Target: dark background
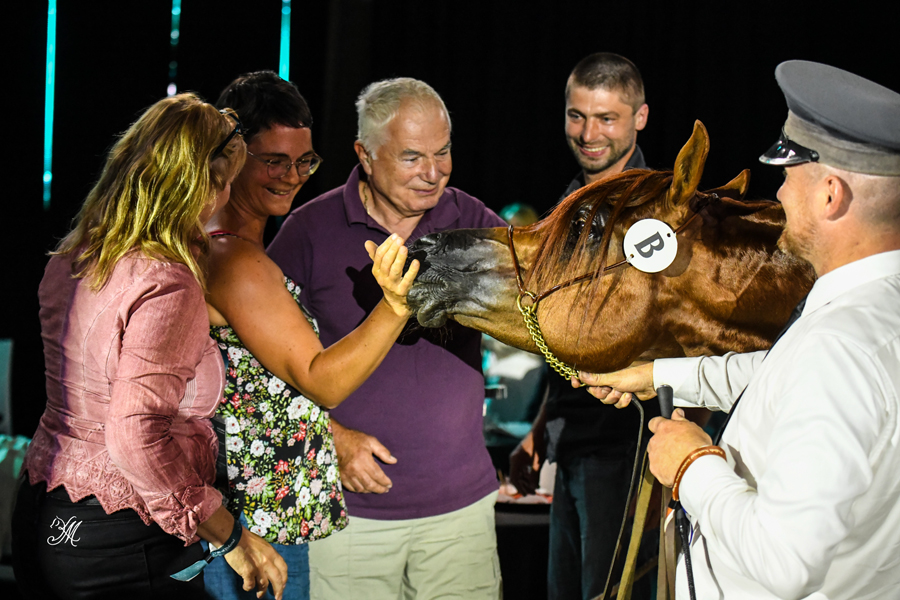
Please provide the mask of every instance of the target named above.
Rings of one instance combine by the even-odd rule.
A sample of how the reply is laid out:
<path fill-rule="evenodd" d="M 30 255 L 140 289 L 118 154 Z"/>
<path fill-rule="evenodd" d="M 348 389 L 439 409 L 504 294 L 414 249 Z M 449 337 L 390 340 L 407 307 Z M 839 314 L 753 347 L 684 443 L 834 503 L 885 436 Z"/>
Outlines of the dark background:
<path fill-rule="evenodd" d="M 800 58 L 834 64 L 900 91 L 897 44 L 900 9 L 896 3 L 854 2 L 619 2 L 585 1 L 522 3 L 395 0 L 293 1 L 290 74 L 310 103 L 315 119 L 314 144 L 326 162 L 296 198 L 300 204 L 344 182 L 354 162 L 355 97 L 368 82 L 387 77 L 410 76 L 426 80 L 443 96 L 453 119 L 454 173 L 450 183 L 478 197 L 496 210 L 511 202 L 528 202 L 542 212 L 550 208 L 578 169 L 563 139 L 564 87 L 568 72 L 581 57 L 596 51 L 614 51 L 634 60 L 644 76 L 650 112 L 648 126 L 638 137 L 650 167 L 669 168 L 697 118 L 709 129 L 712 147 L 702 188 L 721 186 L 746 167 L 753 170 L 750 196 L 773 198 L 782 177 L 777 169 L 761 167 L 756 159 L 775 139 L 787 112 L 772 72 L 782 60 Z M 2 240 L 7 273 L 0 336 L 14 338 L 13 391 L 15 431 L 30 437 L 44 406 L 43 368 L 36 292 L 48 251 L 62 237 L 102 165 L 105 150 L 143 109 L 167 94 L 171 1 L 59 0 L 52 204 L 48 212 L 42 209 L 43 110 L 46 40 L 46 2 L 19 2 L 5 20 L 4 129 L 7 215 Z M 281 0 L 183 0 L 177 80 L 179 91 L 194 90 L 211 101 L 234 76 L 249 70 L 278 68 Z"/>

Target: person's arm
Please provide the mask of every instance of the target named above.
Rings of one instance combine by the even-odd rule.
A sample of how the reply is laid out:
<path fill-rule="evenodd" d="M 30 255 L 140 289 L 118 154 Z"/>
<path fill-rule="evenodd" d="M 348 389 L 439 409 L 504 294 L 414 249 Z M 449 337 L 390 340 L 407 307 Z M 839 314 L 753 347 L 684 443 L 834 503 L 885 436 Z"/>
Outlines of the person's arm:
<path fill-rule="evenodd" d="M 545 383 L 541 406 L 530 430 L 509 455 L 510 467 L 509 479 L 519 492 L 526 495 L 535 493 L 539 483 L 540 471 L 546 456 L 546 443 L 545 434 L 547 418 L 546 409 L 549 393 L 549 386 Z"/>
<path fill-rule="evenodd" d="M 588 392 L 607 404 L 612 404 L 619 408 L 625 408 L 635 396 L 642 400 L 653 398 L 659 385 L 668 384 L 673 388 L 676 406 L 699 407 L 728 412 L 766 355 L 765 351 L 740 354 L 730 353 L 720 357 L 702 357 L 661 359 L 609 373 L 580 372 L 580 381 L 572 380 L 573 387 L 588 386 Z"/>
<path fill-rule="evenodd" d="M 780 598 L 804 598 L 821 588 L 837 548 L 856 524 L 850 509 L 871 484 L 873 454 L 886 421 L 885 399 L 879 391 L 890 389 L 883 370 L 866 355 L 832 338 L 826 339 L 812 335 L 792 350 L 791 376 L 779 380 L 778 398 L 753 397 L 753 402 L 769 402 L 770 420 L 765 427 L 755 426 L 764 440 L 744 439 L 745 451 L 763 454 L 764 465 L 756 469 L 754 482 L 741 478 L 727 462 L 713 456 L 700 457 L 686 471 L 680 483 L 680 498 L 687 512 L 702 524 L 702 532 L 719 563 L 727 563 Z M 670 431 L 657 431 L 662 446 L 672 449 L 667 461 L 669 474 L 682 461 L 686 446 L 674 450 L 690 433 L 678 423 L 670 422 Z M 662 480 L 672 476 L 660 472 Z"/>
<path fill-rule="evenodd" d="M 142 498 L 155 522 L 165 531 L 187 542 L 195 540 L 197 524 L 209 518 L 221 504 L 221 494 L 205 481 L 171 432 L 189 380 L 193 379 L 204 352 L 209 346 L 207 318 L 201 289 L 185 266 L 152 261 L 139 282 L 123 293 L 128 297 L 123 301 L 120 319 L 124 324 L 115 372 L 111 374 L 110 400 L 105 430 L 105 442 L 110 458 Z"/>
<path fill-rule="evenodd" d="M 373 275 L 384 290 L 384 298 L 356 329 L 328 348 L 324 348 L 307 320 L 286 288 L 281 271 L 261 250 L 246 241 L 224 236 L 213 241 L 210 260 L 207 302 L 220 313 L 255 358 L 278 377 L 323 407 L 334 408 L 362 384 L 382 361 L 411 315 L 406 303 L 406 295 L 418 271 L 418 261 L 413 261 L 407 272 L 402 274 L 408 252 L 400 237 L 393 235 L 380 246 L 368 241 L 365 247 L 373 261 Z"/>
<path fill-rule="evenodd" d="M 209 343 L 206 313 L 201 291 L 192 274 L 183 266 L 159 264 L 150 266 L 146 280 L 133 290 L 111 395 L 105 438 L 110 457 L 144 500 L 154 520 L 164 531 L 189 542 L 197 536 L 221 547 L 231 535 L 234 519 L 222 505 L 221 494 L 205 482 L 169 431 L 176 416 L 188 382 L 195 377 L 197 368 Z M 287 575 L 286 565 L 269 543 L 244 529 L 239 546 L 224 557 L 244 579 L 246 590 L 258 588 L 260 597 L 270 583 L 277 598 L 281 597 Z"/>
<path fill-rule="evenodd" d="M 271 586 L 276 599 L 281 600 L 288 576 L 287 566 L 284 560 L 269 543 L 243 526 L 239 544 L 223 557 L 229 565 L 243 580 L 243 589 L 247 591 L 256 590 L 258 599 L 264 595 L 267 588 Z M 196 534 L 216 547 L 224 545 L 231 535 L 234 525 L 234 518 L 226 508 L 220 505 L 216 512 L 198 526 Z"/>
<path fill-rule="evenodd" d="M 676 400 L 676 406 L 706 408 L 713 410 L 728 412 L 766 356 L 766 350 L 746 353 L 727 353 L 722 356 L 664 359 L 653 361 L 653 387 L 657 388 L 665 383 L 672 386 Z"/>

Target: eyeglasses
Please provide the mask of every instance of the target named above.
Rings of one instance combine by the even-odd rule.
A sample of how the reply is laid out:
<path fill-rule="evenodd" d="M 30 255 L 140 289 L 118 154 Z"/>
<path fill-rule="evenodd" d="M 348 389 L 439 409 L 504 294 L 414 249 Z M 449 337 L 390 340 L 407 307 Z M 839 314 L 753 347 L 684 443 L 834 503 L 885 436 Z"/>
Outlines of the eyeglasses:
<path fill-rule="evenodd" d="M 223 115 L 230 117 L 235 121 L 236 125 L 234 129 L 229 134 L 216 148 L 211 155 L 210 161 L 217 159 L 223 152 L 225 148 L 235 135 L 244 135 L 244 128 L 236 113 L 230 109 L 223 109 L 218 112 Z"/>
<path fill-rule="evenodd" d="M 269 177 L 276 179 L 280 179 L 287 175 L 289 171 L 292 167 L 296 167 L 298 176 L 303 177 L 311 176 L 318 168 L 323 161 L 321 157 L 315 154 L 304 156 L 293 162 L 283 159 L 266 159 L 255 155 L 248 150 L 247 155 L 266 165 Z"/>

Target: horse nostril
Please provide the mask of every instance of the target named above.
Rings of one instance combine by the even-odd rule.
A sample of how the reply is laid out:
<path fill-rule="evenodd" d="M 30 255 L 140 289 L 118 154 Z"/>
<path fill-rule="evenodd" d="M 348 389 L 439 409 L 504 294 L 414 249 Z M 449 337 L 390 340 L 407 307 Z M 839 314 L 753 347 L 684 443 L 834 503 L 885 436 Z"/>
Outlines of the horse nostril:
<path fill-rule="evenodd" d="M 420 275 L 426 271 L 430 266 L 428 258 L 442 243 L 442 233 L 432 233 L 420 238 L 409 247 L 409 252 L 404 271 L 408 269 L 412 260 L 419 260 L 420 265 L 419 272 Z"/>
<path fill-rule="evenodd" d="M 419 270 L 419 274 L 427 270 L 430 265 L 427 260 L 428 253 L 423 249 L 414 246 L 410 250 L 408 254 L 404 268 L 404 273 L 408 270 L 413 260 L 418 260 L 420 264 Z"/>

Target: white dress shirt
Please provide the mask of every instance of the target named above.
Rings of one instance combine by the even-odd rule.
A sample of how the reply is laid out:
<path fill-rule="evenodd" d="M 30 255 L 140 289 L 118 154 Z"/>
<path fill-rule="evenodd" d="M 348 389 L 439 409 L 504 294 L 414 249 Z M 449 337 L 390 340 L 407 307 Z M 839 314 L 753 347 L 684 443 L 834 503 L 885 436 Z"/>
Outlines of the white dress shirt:
<path fill-rule="evenodd" d="M 658 360 L 654 366 L 654 385 L 667 383 L 675 388 L 676 404 L 729 411 L 743 388 L 747 388 L 721 440 L 729 460 L 711 456 L 700 457 L 687 471 L 680 485 L 680 498 L 695 527 L 691 550 L 697 599 L 796 599 L 833 600 L 900 599 L 900 379 L 900 250 L 858 260 L 822 276 L 813 287 L 801 316 L 771 351 L 713 357 Z M 689 598 L 683 560 L 677 572 L 677 598 Z"/>

